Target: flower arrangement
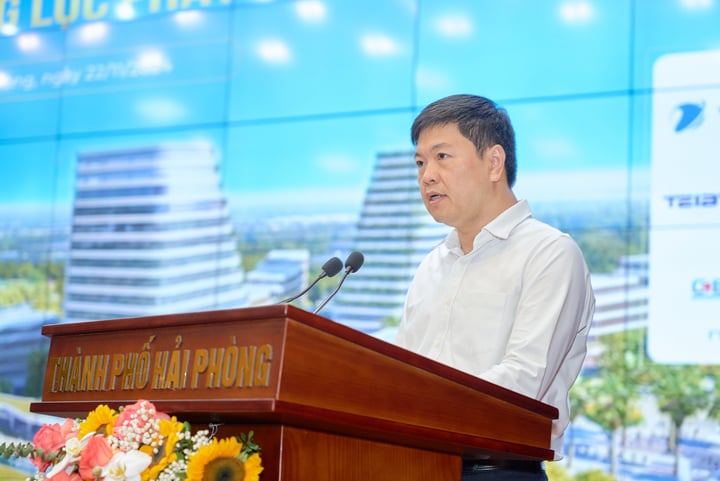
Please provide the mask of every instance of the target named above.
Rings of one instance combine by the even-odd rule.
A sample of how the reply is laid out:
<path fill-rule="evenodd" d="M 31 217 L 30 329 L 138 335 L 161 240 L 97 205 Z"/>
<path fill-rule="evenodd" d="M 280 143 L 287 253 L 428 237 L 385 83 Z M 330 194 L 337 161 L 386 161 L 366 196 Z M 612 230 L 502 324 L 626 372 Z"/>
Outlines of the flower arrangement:
<path fill-rule="evenodd" d="M 65 419 L 64 423 L 44 424 L 34 436 L 32 443 L 0 445 L 0 455 L 28 457 L 39 471 L 25 481 L 257 481 L 262 471 L 260 448 L 252 440 L 253 432 L 218 440 L 207 429 L 192 433 L 190 425 L 157 411 L 152 403 L 146 400 L 139 400 L 134 404 L 121 407 L 117 411 L 101 404 L 84 419 Z"/>

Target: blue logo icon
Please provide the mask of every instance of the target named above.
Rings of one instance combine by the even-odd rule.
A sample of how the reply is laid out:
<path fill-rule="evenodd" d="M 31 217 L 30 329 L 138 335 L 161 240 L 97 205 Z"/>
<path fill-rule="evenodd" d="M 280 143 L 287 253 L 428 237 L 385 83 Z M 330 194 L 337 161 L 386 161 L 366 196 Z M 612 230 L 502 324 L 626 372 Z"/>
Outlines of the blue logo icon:
<path fill-rule="evenodd" d="M 698 127 L 702 124 L 704 117 L 705 102 L 699 103 L 684 103 L 675 108 L 675 112 L 678 112 L 680 116 L 675 126 L 675 132 L 681 132 L 688 129 L 693 129 Z"/>

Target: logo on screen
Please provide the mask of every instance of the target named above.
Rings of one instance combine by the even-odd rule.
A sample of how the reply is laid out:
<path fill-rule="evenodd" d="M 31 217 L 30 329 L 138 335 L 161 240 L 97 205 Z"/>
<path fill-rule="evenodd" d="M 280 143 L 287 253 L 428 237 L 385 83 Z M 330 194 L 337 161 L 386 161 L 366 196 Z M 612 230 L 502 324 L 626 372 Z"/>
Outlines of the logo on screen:
<path fill-rule="evenodd" d="M 689 102 L 678 105 L 673 111 L 673 116 L 676 120 L 674 131 L 677 132 L 681 132 L 690 129 L 697 129 L 703 122 L 704 118 L 705 102 L 693 103 Z"/>
<path fill-rule="evenodd" d="M 663 198 L 666 202 L 668 208 L 678 208 L 682 209 L 697 208 L 715 208 L 720 206 L 720 193 L 690 193 L 686 194 L 680 194 L 664 195 Z"/>
<path fill-rule="evenodd" d="M 698 278 L 693 280 L 692 285 L 693 298 L 720 298 L 720 278 L 715 278 L 711 279 L 707 278 Z"/>

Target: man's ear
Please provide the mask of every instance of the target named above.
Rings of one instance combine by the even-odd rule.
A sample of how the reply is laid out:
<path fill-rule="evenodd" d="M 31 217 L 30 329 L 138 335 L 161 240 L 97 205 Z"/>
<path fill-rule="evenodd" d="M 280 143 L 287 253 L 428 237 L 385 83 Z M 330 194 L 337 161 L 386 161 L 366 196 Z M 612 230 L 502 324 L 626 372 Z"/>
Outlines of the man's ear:
<path fill-rule="evenodd" d="M 500 181 L 506 179 L 505 170 L 505 159 L 506 157 L 504 149 L 501 145 L 495 144 L 487 150 L 489 165 L 490 180 L 494 182 Z"/>

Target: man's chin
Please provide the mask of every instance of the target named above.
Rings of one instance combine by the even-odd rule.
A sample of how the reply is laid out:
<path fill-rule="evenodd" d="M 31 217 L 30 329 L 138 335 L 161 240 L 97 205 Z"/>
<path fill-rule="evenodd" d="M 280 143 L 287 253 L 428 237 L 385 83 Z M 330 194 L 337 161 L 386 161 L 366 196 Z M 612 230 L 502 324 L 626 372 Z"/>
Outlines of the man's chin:
<path fill-rule="evenodd" d="M 439 213 L 434 213 L 431 211 L 429 212 L 431 216 L 435 221 L 436 222 L 442 224 L 449 225 L 444 217 L 438 214 Z"/>

